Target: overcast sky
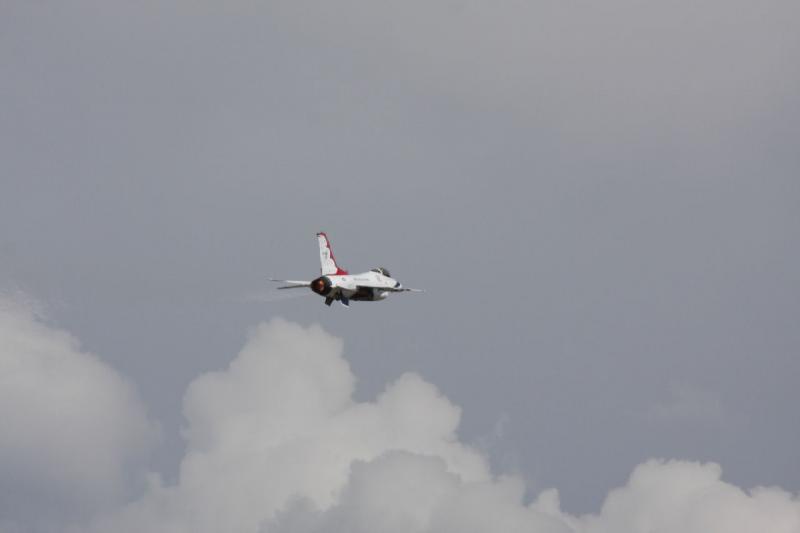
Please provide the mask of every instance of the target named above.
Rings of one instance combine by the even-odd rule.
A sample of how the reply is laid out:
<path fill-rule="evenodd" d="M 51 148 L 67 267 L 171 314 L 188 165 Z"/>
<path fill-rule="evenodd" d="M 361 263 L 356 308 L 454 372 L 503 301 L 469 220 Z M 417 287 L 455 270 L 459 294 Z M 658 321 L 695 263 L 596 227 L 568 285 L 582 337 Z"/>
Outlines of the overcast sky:
<path fill-rule="evenodd" d="M 66 524 L 153 495 L 134 480 L 156 471 L 165 486 L 183 487 L 186 461 L 203 440 L 192 432 L 207 419 L 187 411 L 201 375 L 226 369 L 263 323 L 281 316 L 293 342 L 318 334 L 342 348 L 329 350 L 356 380 L 334 396 L 368 404 L 405 373 L 442 393 L 418 404 L 421 421 L 439 400 L 461 412 L 456 433 L 433 432 L 489 461 L 478 468 L 455 466 L 449 448 L 387 444 L 388 449 L 443 457 L 442 475 L 510 475 L 524 483 L 525 502 L 555 486 L 565 513 L 598 513 L 611 488 L 624 486 L 635 467 L 645 477 L 665 465 L 645 461 L 657 458 L 720 463 L 724 482 L 743 488 L 765 485 L 800 491 L 800 326 L 800 4 L 793 0 L 562 1 L 405 1 L 62 2 L 5 0 L 0 7 L 0 286 L 5 301 L 1 427 L 41 429 L 25 438 L 0 437 L 1 528 L 49 531 L 35 516 Z M 328 308 L 313 294 L 286 299 L 266 278 L 312 279 L 320 272 L 314 232 L 327 230 L 339 262 L 352 273 L 383 265 L 406 286 L 426 288 L 426 294 L 395 295 L 387 301 Z M 84 475 L 101 499 L 72 500 L 46 480 L 66 462 L 92 462 L 82 439 L 59 441 L 106 418 L 127 420 L 104 445 L 103 463 Z M 44 360 L 25 382 L 9 378 L 27 349 L 77 361 L 62 375 Z M 358 507 L 356 469 L 336 512 L 319 515 L 347 531 L 346 509 Z M 287 514 L 266 531 L 315 531 L 276 502 Z M 52 408 L 77 393 L 74 428 Z M 99 376 L 97 397 L 87 388 L 59 388 L 89 374 Z M 376 472 L 402 457 L 369 464 L 362 478 L 381 485 Z M 197 412 L 228 404 L 213 387 Z M 79 414 L 97 402 L 117 406 L 101 414 Z M 209 422 L 208 432 L 229 430 Z M 52 441 L 40 450 L 29 442 Z"/>

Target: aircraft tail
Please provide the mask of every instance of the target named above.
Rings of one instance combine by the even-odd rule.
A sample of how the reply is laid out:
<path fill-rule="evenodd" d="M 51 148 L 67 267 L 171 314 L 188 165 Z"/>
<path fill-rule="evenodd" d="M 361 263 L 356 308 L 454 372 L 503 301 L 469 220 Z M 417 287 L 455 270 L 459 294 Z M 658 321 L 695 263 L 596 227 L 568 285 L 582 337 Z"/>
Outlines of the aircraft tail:
<path fill-rule="evenodd" d="M 330 243 L 327 236 L 323 231 L 317 234 L 319 246 L 321 270 L 321 275 L 345 275 L 349 273 L 337 265 Z"/>

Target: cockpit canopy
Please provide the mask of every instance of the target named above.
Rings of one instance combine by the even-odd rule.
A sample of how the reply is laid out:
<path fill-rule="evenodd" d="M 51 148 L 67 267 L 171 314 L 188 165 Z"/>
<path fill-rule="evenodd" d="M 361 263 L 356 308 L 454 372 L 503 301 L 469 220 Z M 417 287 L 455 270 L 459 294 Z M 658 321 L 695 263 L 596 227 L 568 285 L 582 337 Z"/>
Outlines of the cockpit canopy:
<path fill-rule="evenodd" d="M 389 272 L 386 268 L 380 267 L 375 268 L 371 269 L 372 272 L 376 272 L 382 275 L 387 277 L 391 277 L 390 273 Z"/>

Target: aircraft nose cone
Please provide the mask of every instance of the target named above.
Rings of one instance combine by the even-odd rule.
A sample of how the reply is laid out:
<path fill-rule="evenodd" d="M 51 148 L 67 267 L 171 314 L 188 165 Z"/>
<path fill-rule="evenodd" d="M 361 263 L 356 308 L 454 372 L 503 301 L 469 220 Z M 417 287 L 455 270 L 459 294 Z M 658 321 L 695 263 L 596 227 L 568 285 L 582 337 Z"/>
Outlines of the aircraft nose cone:
<path fill-rule="evenodd" d="M 396 282 L 395 287 L 397 289 L 403 288 L 402 287 L 402 286 L 400 282 Z"/>

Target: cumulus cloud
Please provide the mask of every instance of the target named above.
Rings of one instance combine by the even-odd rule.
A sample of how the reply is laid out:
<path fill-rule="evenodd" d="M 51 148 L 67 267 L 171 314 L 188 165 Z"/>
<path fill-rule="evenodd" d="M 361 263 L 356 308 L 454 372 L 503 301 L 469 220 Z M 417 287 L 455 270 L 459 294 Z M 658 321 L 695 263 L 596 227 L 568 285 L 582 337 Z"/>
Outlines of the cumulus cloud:
<path fill-rule="evenodd" d="M 66 332 L 47 326 L 38 315 L 34 306 L 17 298 L 0 295 L 0 530 L 45 530 L 70 521 L 84 519 L 101 509 L 121 504 L 137 486 L 131 474 L 140 471 L 157 436 L 157 429 L 148 419 L 141 401 L 131 384 L 98 358 L 81 350 L 76 340 Z"/>
<path fill-rule="evenodd" d="M 800 531 L 800 503 L 796 497 L 778 488 L 756 488 L 748 493 L 720 479 L 721 469 L 716 463 L 703 464 L 681 461 L 654 461 L 637 466 L 626 486 L 612 491 L 608 496 L 599 515 L 584 518 L 577 522 L 578 530 L 590 533 L 647 532 L 651 531 L 692 533 L 711 532 L 740 533 L 758 532 L 787 533 Z"/>
<path fill-rule="evenodd" d="M 336 503 L 349 478 L 351 465 L 356 461 L 370 462 L 392 449 L 437 457 L 447 466 L 448 471 L 466 480 L 488 480 L 489 472 L 484 457 L 459 442 L 455 433 L 461 412 L 431 385 L 414 374 L 406 374 L 390 385 L 375 402 L 359 403 L 352 399 L 355 379 L 342 355 L 342 343 L 316 326 L 307 329 L 278 320 L 256 327 L 243 350 L 226 370 L 202 375 L 189 386 L 185 398 L 187 451 L 181 465 L 179 482 L 174 486 L 155 484 L 142 501 L 128 507 L 120 516 L 108 517 L 98 524 L 99 530 L 132 531 L 255 531 L 290 502 L 302 497 L 316 508 L 325 509 Z"/>
<path fill-rule="evenodd" d="M 534 502 L 526 505 L 523 500 L 524 486 L 519 479 L 501 478 L 486 482 L 466 482 L 447 472 L 445 466 L 435 459 L 396 452 L 384 456 L 369 464 L 355 464 L 349 483 L 338 505 L 322 513 L 298 504 L 261 532 L 295 533 L 346 532 L 357 533 L 373 531 L 442 533 L 485 532 L 502 531 L 540 533 L 753 533 L 762 531 L 789 533 L 800 531 L 800 501 L 779 488 L 759 488 L 748 493 L 720 479 L 721 470 L 718 465 L 676 461 L 650 461 L 637 467 L 626 485 L 609 493 L 600 514 L 575 517 L 560 511 L 557 491 L 552 489 L 542 492 Z"/>
<path fill-rule="evenodd" d="M 373 401 L 359 402 L 353 399 L 355 378 L 342 354 L 342 341 L 316 326 L 306 328 L 279 319 L 256 327 L 238 356 L 224 370 L 203 374 L 190 384 L 184 398 L 186 452 L 175 484 L 167 484 L 155 473 L 140 496 L 127 503 L 109 502 L 103 491 L 118 494 L 125 472 L 140 472 L 128 460 L 142 451 L 153 430 L 129 385 L 99 360 L 76 349 L 74 338 L 41 324 L 29 310 L 5 306 L 2 316 L 2 422 L 5 430 L 0 438 L 0 463 L 4 502 L 27 500 L 28 515 L 20 515 L 8 504 L 3 507 L 7 531 L 144 532 L 319 533 L 323 532 L 442 533 L 497 532 L 564 533 L 743 533 L 747 532 L 800 533 L 800 501 L 781 488 L 758 488 L 747 492 L 722 480 L 719 465 L 655 460 L 637 466 L 625 486 L 611 491 L 599 513 L 576 517 L 561 509 L 557 489 L 547 489 L 530 500 L 522 478 L 492 473 L 483 454 L 458 439 L 460 409 L 417 374 L 403 374 Z M 50 510 L 55 493 L 63 506 L 82 505 L 94 515 L 76 527 L 75 515 L 58 522 L 38 523 L 34 512 Z"/>
<path fill-rule="evenodd" d="M 139 501 L 94 523 L 94 531 L 246 532 L 275 533 L 365 532 L 404 533 L 522 532 L 549 533 L 728 532 L 765 531 L 792 533 L 800 532 L 800 505 L 795 497 L 780 489 L 756 489 L 749 494 L 721 480 L 717 464 L 652 461 L 636 467 L 627 485 L 611 492 L 599 514 L 579 517 L 561 511 L 556 489 L 544 490 L 532 502 L 526 501 L 526 485 L 520 477 L 492 475 L 484 457 L 476 450 L 460 442 L 456 433 L 461 411 L 418 375 L 403 374 L 372 402 L 355 402 L 352 397 L 355 379 L 342 355 L 342 342 L 316 326 L 305 328 L 279 319 L 255 328 L 239 356 L 225 370 L 202 375 L 189 386 L 184 402 L 187 448 L 176 485 L 164 486 L 156 478 L 146 495 Z"/>

